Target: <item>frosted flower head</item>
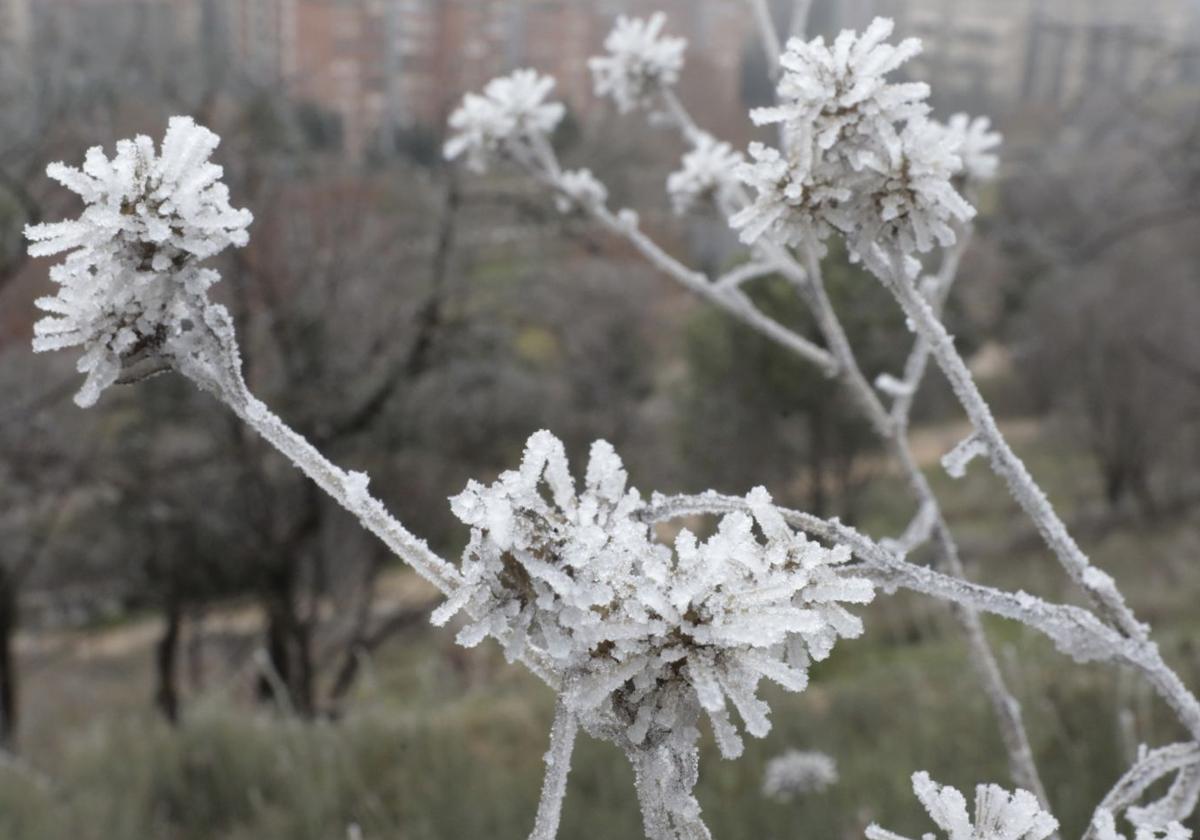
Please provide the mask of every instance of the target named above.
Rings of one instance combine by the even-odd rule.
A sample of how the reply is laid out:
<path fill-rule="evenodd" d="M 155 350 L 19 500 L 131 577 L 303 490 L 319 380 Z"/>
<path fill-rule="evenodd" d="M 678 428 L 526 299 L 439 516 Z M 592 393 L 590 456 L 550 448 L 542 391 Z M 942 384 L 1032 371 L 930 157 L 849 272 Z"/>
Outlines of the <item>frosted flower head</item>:
<path fill-rule="evenodd" d="M 1162 826 L 1138 825 L 1135 831 L 1135 840 L 1191 840 L 1192 832 L 1178 821 L 1172 821 Z M 1096 840 L 1127 840 L 1127 837 L 1118 831 L 1113 813 L 1106 809 L 1098 809 L 1093 816 L 1092 827 Z"/>
<path fill-rule="evenodd" d="M 751 116 L 757 124 L 783 123 L 804 142 L 814 142 L 820 149 L 829 150 L 840 142 L 846 154 L 853 155 L 856 142 L 881 138 L 886 141 L 894 137 L 896 123 L 927 113 L 928 84 L 920 83 L 890 83 L 885 77 L 921 51 L 920 40 L 910 38 L 897 45 L 884 43 L 895 27 L 890 19 L 876 18 L 862 35 L 845 29 L 829 47 L 821 36 L 809 42 L 792 38 L 780 60 L 783 73 L 778 90 L 781 106 L 754 110 Z"/>
<path fill-rule="evenodd" d="M 981 784 L 976 787 L 974 819 L 969 815 L 965 798 L 956 788 L 937 784 L 924 772 L 917 772 L 912 778 L 914 792 L 932 819 L 945 833 L 947 840 L 1044 840 L 1058 830 L 1058 820 L 1042 809 L 1036 795 L 1020 789 L 1010 793 L 995 784 Z M 865 832 L 868 840 L 900 840 L 900 836 L 872 824 Z M 927 833 L 924 838 L 931 840 L 935 836 Z"/>
<path fill-rule="evenodd" d="M 874 246 L 896 249 L 906 254 L 930 251 L 935 244 L 948 246 L 957 240 L 953 224 L 971 219 L 975 213 L 974 209 L 954 188 L 951 180 L 961 168 L 961 160 L 956 153 L 956 140 L 933 122 L 919 118 L 908 123 L 895 144 L 872 153 L 866 159 L 866 165 L 877 177 L 863 180 L 855 201 L 855 232 L 852 246 L 857 253 Z"/>
<path fill-rule="evenodd" d="M 663 13 L 657 13 L 645 20 L 620 16 L 604 44 L 607 54 L 589 59 L 597 96 L 611 96 L 623 113 L 648 104 L 658 89 L 676 84 L 683 65 L 683 56 L 687 43 L 685 38 L 661 36 L 665 20 Z"/>
<path fill-rule="evenodd" d="M 738 231 L 743 242 L 751 245 L 766 236 L 775 241 L 791 246 L 825 239 L 836 228 L 846 227 L 841 209 L 852 196 L 850 189 L 830 177 L 820 178 L 810 158 L 804 157 L 802 148 L 787 157 L 777 149 L 753 142 L 749 147 L 750 161 L 742 163 L 735 171 L 741 181 L 755 191 L 754 199 L 730 219 L 731 226 Z"/>
<path fill-rule="evenodd" d="M 485 171 L 490 160 L 496 156 L 510 151 L 519 144 L 527 144 L 546 137 L 555 129 L 565 114 L 565 108 L 561 103 L 544 101 L 555 85 L 554 79 L 530 69 L 521 69 L 508 76 L 493 79 L 486 85 L 482 94 L 468 93 L 448 121 L 453 134 L 444 146 L 444 155 L 450 161 L 465 155 L 471 168 L 480 172 Z"/>
<path fill-rule="evenodd" d="M 693 149 L 682 157 L 681 169 L 671 174 L 667 182 L 667 189 L 675 212 L 681 215 L 685 214 L 701 201 L 716 197 L 731 187 L 737 180 L 736 171 L 744 160 L 743 156 L 733 150 L 729 143 L 716 141 L 711 135 L 703 134 Z"/>
<path fill-rule="evenodd" d="M 220 141 L 216 135 L 185 117 L 171 118 L 160 152 L 147 136 L 119 142 L 110 160 L 99 147 L 88 150 L 82 169 L 55 162 L 46 173 L 82 197 L 87 207 L 78 219 L 26 227 L 30 255 L 45 256 L 67 252 L 63 262 L 50 269 L 51 279 L 60 286 L 56 295 L 36 301 L 49 315 L 35 324 L 34 351 L 80 346 L 85 350 L 77 368 L 88 376 L 75 401 L 81 405 L 92 405 L 103 390 L 118 379 L 126 362 L 139 354 L 159 352 L 189 329 L 191 321 L 201 316 L 207 304 L 205 291 L 219 276 L 196 265 L 232 245 L 245 246 L 251 213 L 230 207 L 228 188 L 220 181 L 224 170 L 208 160 Z"/>
<path fill-rule="evenodd" d="M 1002 141 L 1002 136 L 991 129 L 991 121 L 986 117 L 971 118 L 966 114 L 960 113 L 952 116 L 942 128 L 949 136 L 949 149 L 961 159 L 961 175 L 967 180 L 977 182 L 989 181 L 995 178 L 999 164 L 999 158 L 995 151 Z"/>
<path fill-rule="evenodd" d="M 558 180 L 559 193 L 556 197 L 556 206 L 561 213 L 568 213 L 574 208 L 582 207 L 586 208 L 604 206 L 608 197 L 607 188 L 587 169 L 564 171 Z"/>
<path fill-rule="evenodd" d="M 859 636 L 863 625 L 843 604 L 868 602 L 874 594 L 869 581 L 842 575 L 838 567 L 851 556 L 845 547 L 827 549 L 790 530 L 761 488 L 748 496 L 751 512 L 724 516 L 713 536 L 703 542 L 687 530 L 681 531 L 672 549 L 656 540 L 648 525 L 638 519 L 643 499 L 628 484 L 620 459 L 607 443 L 594 443 L 583 489 L 577 493 L 560 442 L 545 431 L 530 438 L 520 470 L 506 472 L 490 487 L 473 482 L 452 503 L 453 512 L 473 530 L 461 564 L 465 584 L 433 616 L 439 624 L 464 608 L 472 618 L 458 637 L 467 646 L 493 635 L 513 657 L 531 645 L 563 675 L 566 700 L 584 725 L 605 725 L 607 736 L 630 748 L 656 744 L 691 728 L 701 711 L 707 712 L 724 755 L 737 756 L 743 746 L 726 708 L 731 703 L 752 735 L 763 736 L 770 728 L 767 705 L 756 696 L 757 684 L 765 677 L 797 692 L 806 686 L 809 662 L 827 657 L 837 638 Z"/>
<path fill-rule="evenodd" d="M 820 792 L 837 783 L 839 777 L 835 760 L 824 753 L 812 751 L 801 751 L 792 749 L 770 760 L 767 765 L 764 777 L 762 792 L 765 797 L 782 801 L 789 801 L 806 794 Z"/>

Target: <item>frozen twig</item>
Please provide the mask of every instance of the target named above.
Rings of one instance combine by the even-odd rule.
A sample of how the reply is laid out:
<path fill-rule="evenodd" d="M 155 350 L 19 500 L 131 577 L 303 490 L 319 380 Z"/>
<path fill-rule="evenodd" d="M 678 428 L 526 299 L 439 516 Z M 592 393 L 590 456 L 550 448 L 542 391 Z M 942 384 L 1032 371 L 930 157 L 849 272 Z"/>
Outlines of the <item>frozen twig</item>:
<path fill-rule="evenodd" d="M 767 59 L 768 68 L 772 79 L 777 79 L 780 72 L 779 60 L 782 50 L 781 40 L 770 9 L 767 0 L 749 0 L 755 19 L 760 41 Z"/>
<path fill-rule="evenodd" d="M 1080 661 L 1117 661 L 1139 670 L 1194 736 L 1200 736 L 1200 703 L 1163 661 L 1153 642 L 1126 636 L 1088 610 L 1070 605 L 1054 604 L 1023 592 L 1011 593 L 980 585 L 902 560 L 856 530 L 835 520 L 825 520 L 806 513 L 780 508 L 780 512 L 789 525 L 820 538 L 850 547 L 869 575 L 881 586 L 906 588 L 945 601 L 1018 621 L 1048 636 L 1059 650 Z M 651 522 L 689 515 L 714 515 L 745 509 L 746 500 L 710 492 L 691 496 L 654 496 L 642 516 Z"/>
<path fill-rule="evenodd" d="M 1188 742 L 1173 744 L 1144 752 L 1133 766 L 1127 770 L 1097 806 L 1097 811 L 1120 812 L 1135 805 L 1155 783 L 1172 774 L 1194 774 L 1200 766 L 1200 743 Z M 1095 826 L 1090 824 L 1082 840 L 1094 840 Z M 1177 812 L 1171 816 L 1175 819 L 1182 819 L 1187 815 Z"/>
<path fill-rule="evenodd" d="M 533 831 L 529 840 L 554 840 L 557 835 L 575 740 L 578 729 L 577 721 L 565 702 L 561 700 L 557 703 L 550 735 L 550 746 L 544 757 L 546 772 Z"/>
<path fill-rule="evenodd" d="M 1106 619 L 1132 638 L 1145 640 L 1147 636 L 1146 627 L 1138 621 L 1114 587 L 1097 588 L 1089 578 L 1090 561 L 1079 548 L 1041 489 L 1005 439 L 963 359 L 954 346 L 954 341 L 929 304 L 909 279 L 902 254 L 895 252 L 889 258 L 880 253 L 873 254 L 865 261 L 892 293 L 917 334 L 929 344 L 931 354 L 942 370 L 975 429 L 978 439 L 988 450 L 993 468 L 1005 481 L 1016 502 L 1033 522 L 1047 544 L 1071 577 L 1098 602 Z"/>

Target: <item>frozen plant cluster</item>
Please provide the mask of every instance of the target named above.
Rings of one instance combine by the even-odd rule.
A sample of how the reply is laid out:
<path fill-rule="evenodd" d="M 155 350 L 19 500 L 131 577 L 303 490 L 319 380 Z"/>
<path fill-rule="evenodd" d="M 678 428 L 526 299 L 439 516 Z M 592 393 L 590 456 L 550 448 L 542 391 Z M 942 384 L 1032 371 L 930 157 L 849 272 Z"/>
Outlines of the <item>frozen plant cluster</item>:
<path fill-rule="evenodd" d="M 252 214 L 231 208 L 221 166 L 209 162 L 220 138 L 186 117 L 172 118 L 159 151 L 145 135 L 119 142 L 111 160 L 99 146 L 88 150 L 82 169 L 55 162 L 46 173 L 80 196 L 87 207 L 77 219 L 27 227 L 31 256 L 47 256 L 67 252 L 64 261 L 50 269 L 50 277 L 59 287 L 56 294 L 36 301 L 48 315 L 35 324 L 35 352 L 81 346 L 84 350 L 77 367 L 87 378 L 75 401 L 82 406 L 93 405 L 103 391 L 119 379 L 126 364 L 144 355 L 169 355 L 178 349 L 195 323 L 204 319 L 209 306 L 206 291 L 220 276 L 198 264 L 229 247 L 246 245 Z"/>
<path fill-rule="evenodd" d="M 484 172 L 491 161 L 498 156 L 522 152 L 523 148 L 543 141 L 557 126 L 565 114 L 565 108 L 561 103 L 544 101 L 555 85 L 554 79 L 530 69 L 521 69 L 507 76 L 494 79 L 487 84 L 482 94 L 467 93 L 461 104 L 450 116 L 449 123 L 452 135 L 444 146 L 444 156 L 451 161 L 465 155 L 469 167 L 478 172 Z"/>
<path fill-rule="evenodd" d="M 1058 821 L 1042 808 L 1035 794 L 1019 789 L 1011 793 L 994 784 L 981 784 L 976 787 L 974 818 L 969 814 L 965 797 L 955 787 L 939 785 L 923 771 L 912 776 L 913 790 L 933 821 L 945 834 L 947 840 L 1045 840 L 1058 830 Z M 872 824 L 865 832 L 868 840 L 907 840 L 901 836 Z M 922 836 L 929 840 L 936 836 L 928 833 Z"/>
<path fill-rule="evenodd" d="M 834 232 L 844 235 L 852 252 L 860 255 L 874 249 L 911 254 L 954 243 L 954 225 L 971 219 L 975 211 L 956 190 L 952 180 L 962 172 L 969 142 L 977 172 L 988 170 L 979 132 L 951 131 L 927 118 L 929 87 L 923 83 L 891 83 L 886 76 L 920 51 L 920 42 L 910 38 L 897 45 L 885 43 L 893 28 L 892 21 L 878 17 L 863 34 L 844 30 L 830 46 L 820 37 L 809 42 L 793 38 L 781 59 L 783 74 L 778 91 L 779 104 L 751 112 L 756 124 L 779 124 L 783 141 L 780 150 L 757 144 L 750 148 L 752 160 L 739 169 L 741 177 L 755 192 L 755 199 L 730 221 L 748 245 L 765 236 L 787 245 L 813 247 Z"/>
<path fill-rule="evenodd" d="M 961 159 L 962 165 L 961 176 L 968 182 L 982 182 L 994 179 L 999 168 L 999 158 L 996 152 L 1002 141 L 1001 135 L 991 129 L 991 120 L 986 117 L 972 118 L 963 112 L 952 116 L 943 127 L 948 136 L 951 151 Z"/>
<path fill-rule="evenodd" d="M 824 753 L 813 751 L 802 751 L 792 749 L 770 760 L 766 768 L 762 790 L 764 796 L 781 801 L 789 801 L 803 795 L 820 792 L 837 783 L 839 777 L 835 760 Z"/>
<path fill-rule="evenodd" d="M 806 688 L 809 662 L 826 658 L 838 637 L 853 638 L 862 632 L 862 623 L 843 606 L 869 602 L 874 595 L 870 582 L 839 570 L 851 555 L 845 547 L 826 548 L 789 529 L 761 487 L 747 497 L 750 512 L 723 516 L 714 535 L 703 541 L 684 528 L 671 547 L 660 543 L 638 514 L 644 505 L 612 447 L 601 441 L 593 445 L 583 488 L 577 493 L 561 443 L 546 431 L 530 438 L 520 469 L 504 473 L 489 487 L 473 482 L 451 502 L 455 515 L 472 529 L 462 563 L 463 585 L 434 616 L 441 623 L 464 607 L 472 619 L 458 636 L 461 643 L 472 646 L 488 636 L 497 638 L 511 658 L 534 646 L 565 678 L 567 704 L 582 722 L 619 720 L 622 745 L 635 748 L 691 727 L 699 709 L 707 713 L 723 755 L 739 756 L 742 743 L 725 706 L 730 701 L 750 733 L 761 738 L 769 729 L 768 708 L 755 694 L 762 677 L 795 692 Z"/>
<path fill-rule="evenodd" d="M 557 210 L 565 214 L 574 208 L 586 208 L 604 205 L 608 197 L 607 188 L 587 169 L 564 171 L 558 181 L 560 192 L 556 199 Z"/>
<path fill-rule="evenodd" d="M 661 35 L 666 19 L 662 13 L 656 13 L 648 19 L 619 17 L 614 28 L 605 40 L 606 55 L 590 58 L 589 65 L 593 75 L 596 96 L 611 96 L 621 111 L 626 112 L 651 104 L 655 94 L 677 83 L 683 64 L 686 39 Z"/>
<path fill-rule="evenodd" d="M 1192 832 L 1177 821 L 1170 821 L 1165 825 L 1158 828 L 1145 825 L 1136 825 L 1134 840 L 1191 840 Z M 1093 817 L 1092 828 L 1095 840 L 1129 840 L 1126 836 L 1118 831 L 1114 815 L 1110 810 L 1101 808 L 1097 810 Z"/>
<path fill-rule="evenodd" d="M 737 185 L 736 171 L 745 158 L 728 143 L 719 141 L 708 134 L 703 134 L 698 139 L 693 148 L 682 157 L 681 169 L 668 176 L 667 189 L 675 213 L 684 215 L 704 199 L 724 199 Z"/>

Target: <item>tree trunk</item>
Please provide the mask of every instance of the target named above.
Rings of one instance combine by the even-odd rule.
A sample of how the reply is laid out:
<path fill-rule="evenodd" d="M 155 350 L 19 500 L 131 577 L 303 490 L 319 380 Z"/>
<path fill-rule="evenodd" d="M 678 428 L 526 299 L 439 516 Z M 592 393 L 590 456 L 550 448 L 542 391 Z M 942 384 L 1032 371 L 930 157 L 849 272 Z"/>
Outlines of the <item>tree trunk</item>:
<path fill-rule="evenodd" d="M 155 657 L 157 686 L 155 696 L 155 705 L 167 721 L 173 725 L 179 722 L 178 661 L 180 634 L 183 616 L 182 602 L 174 593 L 167 597 L 165 608 L 165 628 L 156 645 Z"/>
<path fill-rule="evenodd" d="M 14 645 L 18 619 L 17 586 L 10 571 L 0 564 L 0 748 L 11 751 L 14 747 L 18 718 L 18 681 Z"/>

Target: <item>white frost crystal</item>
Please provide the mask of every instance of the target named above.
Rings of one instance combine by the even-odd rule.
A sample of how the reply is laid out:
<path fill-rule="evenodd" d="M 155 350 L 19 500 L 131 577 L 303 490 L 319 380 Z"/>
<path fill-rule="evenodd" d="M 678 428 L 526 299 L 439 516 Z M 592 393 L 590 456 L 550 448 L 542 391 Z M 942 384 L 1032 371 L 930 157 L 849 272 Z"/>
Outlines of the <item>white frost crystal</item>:
<path fill-rule="evenodd" d="M 814 751 L 802 751 L 792 749 L 770 760 L 767 765 L 762 790 L 764 796 L 782 801 L 789 801 L 801 795 L 820 792 L 837 783 L 838 779 L 837 765 L 833 758 L 823 753 Z"/>
<path fill-rule="evenodd" d="M 1002 143 L 1002 137 L 998 132 L 992 131 L 990 119 L 986 117 L 971 118 L 966 114 L 960 113 L 952 116 L 944 126 L 939 126 L 948 134 L 950 150 L 962 160 L 961 172 L 969 180 L 980 182 L 995 179 L 1000 160 L 994 150 Z"/>
<path fill-rule="evenodd" d="M 683 65 L 686 40 L 678 37 L 662 37 L 661 32 L 665 23 L 665 15 L 657 12 L 648 19 L 619 17 L 614 28 L 603 43 L 608 54 L 591 58 L 589 64 L 593 74 L 596 96 L 612 96 L 623 113 L 648 104 L 658 90 L 676 84 Z"/>
<path fill-rule="evenodd" d="M 955 152 L 953 139 L 937 126 L 924 118 L 908 122 L 895 144 L 863 154 L 863 165 L 874 174 L 857 191 L 861 197 L 856 203 L 855 250 L 861 253 L 873 244 L 888 243 L 905 253 L 930 251 L 935 244 L 946 246 L 955 243 L 954 222 L 968 220 L 974 216 L 974 208 L 959 195 L 950 182 L 961 169 L 961 160 Z"/>
<path fill-rule="evenodd" d="M 833 230 L 849 226 L 841 210 L 852 197 L 851 191 L 827 176 L 835 174 L 826 170 L 819 173 L 813 170 L 809 159 L 793 155 L 785 156 L 776 149 L 757 142 L 749 146 L 750 161 L 738 167 L 735 174 L 756 192 L 756 198 L 730 219 L 730 224 L 741 232 L 741 239 L 749 245 L 766 236 L 788 246 L 802 245 L 811 240 L 824 240 Z"/>
<path fill-rule="evenodd" d="M 558 181 L 560 193 L 556 198 L 557 209 L 565 214 L 575 207 L 595 207 L 604 205 L 608 196 L 607 188 L 587 169 L 564 171 Z"/>
<path fill-rule="evenodd" d="M 444 156 L 451 161 L 465 154 L 472 169 L 483 173 L 493 156 L 512 150 L 517 144 L 527 144 L 543 140 L 555 129 L 565 114 L 565 108 L 561 103 L 544 101 L 555 85 L 554 79 L 530 69 L 521 69 L 508 76 L 493 79 L 486 85 L 482 94 L 467 93 L 461 104 L 449 117 L 449 125 L 454 133 L 444 146 Z"/>
<path fill-rule="evenodd" d="M 1058 829 L 1058 820 L 1042 809 L 1036 795 L 1020 789 L 1010 793 L 995 784 L 981 784 L 976 787 L 974 821 L 969 815 L 965 798 L 956 788 L 937 784 L 924 772 L 917 772 L 912 778 L 914 792 L 933 820 L 945 833 L 948 840 L 1044 840 Z M 871 824 L 865 833 L 868 840 L 901 840 L 901 836 Z M 925 834 L 926 840 L 932 840 L 933 834 Z"/>
<path fill-rule="evenodd" d="M 1137 826 L 1135 832 L 1135 840 L 1191 840 L 1192 832 L 1177 821 L 1172 821 L 1158 829 L 1146 826 Z M 1092 826 L 1095 840 L 1127 840 L 1127 837 L 1117 830 L 1114 815 L 1108 809 L 1098 809 L 1093 817 Z"/>
<path fill-rule="evenodd" d="M 849 30 L 842 31 L 830 47 L 821 36 L 809 42 L 792 38 L 780 60 L 783 72 L 778 91 L 780 106 L 757 109 L 750 115 L 757 124 L 784 123 L 799 137 L 825 150 L 836 147 L 853 158 L 860 145 L 871 146 L 896 140 L 895 124 L 928 113 L 929 86 L 923 83 L 893 84 L 885 77 L 921 51 L 920 40 L 910 38 L 897 45 L 883 43 L 895 27 L 890 19 L 876 18 L 861 36 Z"/>
<path fill-rule="evenodd" d="M 780 106 L 755 110 L 751 115 L 758 124 L 781 124 L 782 150 L 755 145 L 750 148 L 752 162 L 739 168 L 739 177 L 756 192 L 753 201 L 730 221 L 748 245 L 765 236 L 787 245 L 816 244 L 836 231 L 845 237 L 853 254 L 859 256 L 881 248 L 890 254 L 922 252 L 955 241 L 955 223 L 970 219 L 975 211 L 953 188 L 952 179 L 964 172 L 964 155 L 971 154 L 972 173 L 986 173 L 994 138 L 983 124 L 936 125 L 926 118 L 928 86 L 918 83 L 891 84 L 885 77 L 918 52 L 921 44 L 913 38 L 894 46 L 883 42 L 892 32 L 893 22 L 878 17 L 861 36 L 844 30 L 830 46 L 821 37 L 807 43 L 794 38 L 781 60 L 784 73 L 779 88 Z"/>
<path fill-rule="evenodd" d="M 731 702 L 751 734 L 762 737 L 770 728 L 767 705 L 756 696 L 757 685 L 764 676 L 795 692 L 806 688 L 809 661 L 826 657 L 837 638 L 859 636 L 863 625 L 842 604 L 871 601 L 871 583 L 839 571 L 851 555 L 846 547 L 825 548 L 790 529 L 761 487 L 747 496 L 753 516 L 736 512 L 722 518 L 714 535 L 703 541 L 684 529 L 671 548 L 656 541 L 648 525 L 636 518 L 644 502 L 636 490 L 626 488 L 627 477 L 617 453 L 605 442 L 594 443 L 583 489 L 577 493 L 561 443 L 546 431 L 530 437 L 521 469 L 504 473 L 491 487 L 473 482 L 451 502 L 455 514 L 473 530 L 461 564 L 466 583 L 433 616 L 439 624 L 464 607 L 472 618 L 459 635 L 459 642 L 472 646 L 488 635 L 497 638 L 512 657 L 533 646 L 565 677 L 565 700 L 585 728 L 618 725 L 611 737 L 627 749 L 654 745 L 684 733 L 689 742 L 699 710 L 707 711 L 723 754 L 736 757 L 743 746 L 725 707 Z"/>
<path fill-rule="evenodd" d="M 718 197 L 737 183 L 737 170 L 744 160 L 743 156 L 733 150 L 730 144 L 716 140 L 710 135 L 704 134 L 699 139 L 692 150 L 683 156 L 680 169 L 668 176 L 667 187 L 675 213 L 683 215 L 705 198 Z"/>
<path fill-rule="evenodd" d="M 147 136 L 119 142 L 110 160 L 99 146 L 88 150 L 82 169 L 55 162 L 46 173 L 81 197 L 87 206 L 79 219 L 26 227 L 30 255 L 39 257 L 68 252 L 63 262 L 51 268 L 50 277 L 60 287 L 56 295 L 36 301 L 49 315 L 35 325 L 34 350 L 39 352 L 79 345 L 85 350 L 77 368 L 88 376 L 75 401 L 82 406 L 94 404 L 101 392 L 120 377 L 124 363 L 140 353 L 159 352 L 178 339 L 208 310 L 206 291 L 220 276 L 214 271 L 199 268 L 197 264 L 229 247 L 246 245 L 251 213 L 230 207 L 228 188 L 220 181 L 224 170 L 208 160 L 220 141 L 216 135 L 185 117 L 172 117 L 159 152 Z"/>

